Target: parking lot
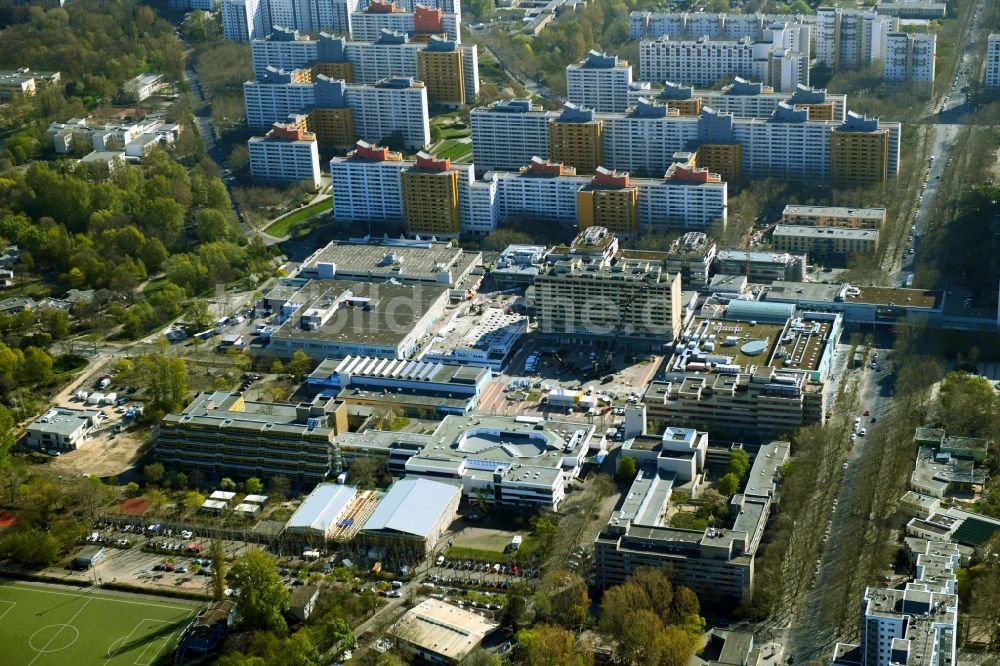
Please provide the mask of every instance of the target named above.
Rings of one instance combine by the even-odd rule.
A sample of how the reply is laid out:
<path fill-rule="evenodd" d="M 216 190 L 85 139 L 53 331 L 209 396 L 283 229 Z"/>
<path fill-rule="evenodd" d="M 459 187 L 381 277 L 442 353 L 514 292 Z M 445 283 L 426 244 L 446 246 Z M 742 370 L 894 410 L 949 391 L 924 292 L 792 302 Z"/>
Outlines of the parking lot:
<path fill-rule="evenodd" d="M 52 568 L 47 573 L 69 579 L 91 580 L 201 592 L 208 592 L 211 586 L 210 539 L 187 530 L 162 530 L 158 533 L 141 524 L 114 526 L 108 523 L 99 523 L 86 534 L 83 545 L 97 544 L 105 547 L 107 553 L 94 568 L 84 571 Z M 223 545 L 226 558 L 238 557 L 250 548 L 259 548 L 259 545 L 236 541 L 223 540 Z"/>
<path fill-rule="evenodd" d="M 483 393 L 478 411 L 506 415 L 557 416 L 564 418 L 582 418 L 601 416 L 605 418 L 603 425 L 609 425 L 618 410 L 630 402 L 637 402 L 652 380 L 662 360 L 659 355 L 633 355 L 627 352 L 616 352 L 609 354 L 607 350 L 584 347 L 580 348 L 556 347 L 538 340 L 531 340 L 515 355 L 505 371 L 496 377 Z M 599 404 L 592 410 L 575 406 L 570 412 L 566 406 L 549 405 L 548 393 L 559 390 L 578 391 L 596 399 Z"/>

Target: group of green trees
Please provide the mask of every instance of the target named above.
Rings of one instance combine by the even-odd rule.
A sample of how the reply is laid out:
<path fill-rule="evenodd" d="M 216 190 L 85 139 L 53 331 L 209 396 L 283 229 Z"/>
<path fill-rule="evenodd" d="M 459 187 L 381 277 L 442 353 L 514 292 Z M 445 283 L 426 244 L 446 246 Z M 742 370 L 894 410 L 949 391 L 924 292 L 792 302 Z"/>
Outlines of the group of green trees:
<path fill-rule="evenodd" d="M 160 72 L 170 80 L 180 80 L 185 60 L 185 49 L 170 23 L 157 16 L 154 10 L 134 0 L 81 0 L 63 7 L 44 9 L 36 5 L 9 6 L 0 12 L 0 24 L 7 25 L 0 33 L 0 61 L 9 68 L 27 66 L 37 70 L 61 72 L 62 80 L 57 84 L 40 90 L 36 97 L 14 100 L 0 108 L 0 129 L 18 129 L 36 123 L 36 131 L 18 137 L 7 149 L 16 161 L 22 162 L 38 149 L 48 122 L 85 114 L 86 110 L 100 104 L 110 104 L 118 98 L 123 83 L 141 72 Z"/>
<path fill-rule="evenodd" d="M 276 560 L 268 552 L 254 549 L 233 560 L 228 577 L 229 585 L 238 592 L 238 629 L 249 633 L 241 648 L 223 656 L 216 662 L 222 666 L 255 666 L 263 664 L 281 666 L 310 666 L 327 662 L 323 655 L 334 649 L 344 650 L 354 647 L 356 640 L 350 627 L 370 615 L 378 605 L 377 596 L 369 591 L 357 595 L 348 589 L 334 588 L 325 590 L 307 624 L 296 626 L 291 632 L 283 616 L 290 604 L 290 594 L 279 574 Z"/>
<path fill-rule="evenodd" d="M 265 271 L 269 253 L 260 241 L 247 242 L 235 218 L 227 190 L 210 164 L 196 166 L 190 173 L 163 149 L 148 156 L 141 166 L 121 166 L 109 175 L 33 162 L 25 172 L 12 169 L 0 172 L 0 181 L 8 187 L 0 189 L 0 239 L 18 244 L 23 250 L 19 266 L 23 270 L 41 273 L 65 288 L 105 290 L 117 298 L 109 299 L 112 317 L 123 324 L 125 337 L 134 338 L 179 315 L 185 299 L 253 272 Z M 140 285 L 161 271 L 166 279 L 151 283 L 139 299 Z"/>
<path fill-rule="evenodd" d="M 666 570 L 645 568 L 637 571 L 622 584 L 609 588 L 601 601 L 598 628 L 603 638 L 614 647 L 617 662 L 640 666 L 683 666 L 698 649 L 701 635 L 705 628 L 698 598 L 689 588 L 672 585 Z M 563 573 L 562 588 L 556 588 L 551 602 L 564 607 L 563 613 L 545 617 L 535 625 L 517 632 L 516 662 L 534 666 L 589 666 L 594 663 L 593 651 L 579 641 L 573 630 L 589 619 L 589 601 L 584 584 L 574 579 L 575 574 Z"/>
<path fill-rule="evenodd" d="M 930 414 L 931 425 L 945 429 L 948 435 L 983 438 L 993 443 L 984 463 L 990 473 L 985 487 L 978 503 L 978 509 L 984 514 L 1000 518 L 1000 452 L 996 447 L 996 442 L 1000 441 L 1000 395 L 989 380 L 981 376 L 962 371 L 953 371 L 944 378 Z"/>

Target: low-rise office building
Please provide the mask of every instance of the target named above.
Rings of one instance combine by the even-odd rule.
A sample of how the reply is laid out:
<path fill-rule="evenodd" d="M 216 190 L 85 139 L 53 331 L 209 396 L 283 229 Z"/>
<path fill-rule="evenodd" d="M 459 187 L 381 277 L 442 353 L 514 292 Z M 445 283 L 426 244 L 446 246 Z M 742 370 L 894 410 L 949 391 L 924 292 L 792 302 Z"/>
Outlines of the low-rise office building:
<path fill-rule="evenodd" d="M 879 231 L 875 229 L 851 229 L 847 228 L 786 225 L 776 225 L 772 233 L 773 249 L 822 258 L 835 257 L 843 259 L 856 254 L 874 254 L 878 246 Z"/>
<path fill-rule="evenodd" d="M 665 268 L 670 271 L 681 274 L 683 290 L 702 289 L 708 282 L 711 270 L 717 251 L 717 247 L 713 240 L 703 232 L 687 232 L 672 242 L 665 259 Z"/>
<path fill-rule="evenodd" d="M 798 312 L 790 305 L 764 304 L 752 301 L 732 300 L 726 307 L 714 306 L 710 312 L 703 311 L 690 321 L 656 381 L 651 383 L 642 400 L 647 408 L 649 419 L 740 438 L 765 439 L 796 431 L 801 426 L 824 422 L 833 351 L 843 329 L 840 314 Z"/>
<path fill-rule="evenodd" d="M 310 183 L 314 189 L 321 185 L 321 175 L 316 135 L 301 128 L 281 123 L 275 123 L 265 137 L 252 137 L 248 142 L 250 173 L 253 178 L 268 181 L 286 181 L 297 182 L 304 181 Z"/>
<path fill-rule="evenodd" d="M 123 93 L 126 98 L 134 102 L 140 102 L 145 100 L 155 94 L 164 86 L 163 75 L 155 73 L 140 74 L 126 82 L 123 86 Z"/>
<path fill-rule="evenodd" d="M 54 407 L 27 426 L 25 444 L 30 448 L 45 451 L 54 450 L 62 452 L 72 451 L 81 447 L 90 434 L 98 426 L 98 418 L 102 413 L 98 410 L 75 409 L 62 407 Z"/>
<path fill-rule="evenodd" d="M 806 274 L 806 256 L 802 254 L 793 254 L 786 252 L 776 252 L 760 250 L 745 250 L 730 249 L 719 251 L 716 255 L 713 268 L 715 273 L 726 275 L 744 275 L 751 283 L 769 283 L 777 281 L 802 281 Z"/>
<path fill-rule="evenodd" d="M 434 664 L 459 664 L 478 648 L 484 639 L 501 625 L 471 611 L 436 599 L 427 599 L 411 609 L 390 629 L 390 633 L 398 640 L 403 650 L 423 661 Z"/>
<path fill-rule="evenodd" d="M 446 329 L 438 332 L 423 351 L 421 358 L 428 361 L 484 367 L 499 373 L 517 346 L 521 338 L 527 331 L 528 319 L 525 315 L 495 307 L 487 307 L 476 317 L 462 317 L 454 319 Z"/>
<path fill-rule="evenodd" d="M 309 389 L 334 397 L 348 405 L 363 405 L 392 409 L 405 415 L 420 418 L 434 418 L 449 414 L 465 415 L 477 406 L 480 396 L 493 375 L 487 367 L 451 364 L 438 362 L 349 356 L 342 359 L 325 359 L 307 378 Z"/>
<path fill-rule="evenodd" d="M 378 284 L 337 280 L 299 280 L 300 284 L 280 287 L 265 296 L 268 306 L 279 315 L 279 326 L 270 333 L 270 343 L 260 352 L 288 359 L 299 349 L 315 359 L 345 357 L 349 355 L 394 358 L 407 358 L 415 352 L 420 341 L 440 318 L 449 302 L 449 289 L 443 285 L 407 285 L 387 283 Z"/>
<path fill-rule="evenodd" d="M 478 282 L 478 270 L 482 265 L 482 254 L 443 242 L 384 238 L 367 242 L 341 241 L 336 240 L 319 249 L 303 261 L 294 277 L 305 279 L 346 280 L 361 282 L 385 282 L 391 280 L 402 284 L 446 286 L 463 290 L 474 289 Z"/>
<path fill-rule="evenodd" d="M 928 317 L 938 316 L 942 313 L 943 293 L 934 291 L 902 288 L 860 287 L 848 284 L 826 284 L 811 282 L 774 282 L 761 294 L 760 299 L 765 302 L 788 303 L 804 310 L 842 313 L 846 324 L 891 325 L 903 323 L 911 316 L 918 321 L 926 321 Z"/>
<path fill-rule="evenodd" d="M 878 2 L 875 9 L 877 14 L 885 16 L 893 16 L 905 19 L 916 19 L 939 20 L 945 18 L 947 10 L 947 3 L 924 0 L 888 0 Z"/>
<path fill-rule="evenodd" d="M 180 413 L 166 415 L 157 427 L 154 444 L 158 460 L 177 469 L 198 470 L 209 476 L 266 477 L 281 475 L 305 484 L 316 484 L 342 468 L 333 443 L 334 437 L 347 429 L 347 407 L 332 399 L 316 398 L 311 402 L 294 405 L 248 401 L 241 393 L 219 392 L 202 392 Z"/>
<path fill-rule="evenodd" d="M 476 415 L 472 416 L 446 416 L 432 434 L 380 431 L 345 433 L 337 440 L 337 447 L 346 462 L 359 457 L 372 457 L 384 464 L 393 475 L 444 480 L 452 480 L 467 498 L 515 510 L 558 509 L 565 496 L 566 484 L 579 475 L 585 457 L 593 443 L 594 427 L 583 423 L 539 418 Z"/>
<path fill-rule="evenodd" d="M 0 101 L 8 101 L 15 98 L 34 96 L 41 88 L 57 83 L 62 79 L 59 71 L 36 71 L 25 67 L 14 70 L 0 70 Z"/>
<path fill-rule="evenodd" d="M 612 515 L 605 529 L 595 540 L 595 575 L 600 585 L 605 588 L 621 583 L 639 568 L 670 566 L 672 582 L 690 587 L 705 602 L 726 602 L 738 604 L 752 597 L 754 582 L 754 560 L 775 498 L 778 469 L 791 452 L 789 442 L 772 442 L 762 446 L 755 457 L 744 492 L 734 495 L 730 501 L 730 513 L 735 519 L 727 528 L 710 527 L 702 531 L 668 527 L 664 522 L 674 483 L 681 480 L 675 473 L 657 465 L 649 464 L 643 466 L 622 503 Z M 677 431 L 685 443 L 692 439 L 681 431 Z"/>
<path fill-rule="evenodd" d="M 786 205 L 782 213 L 781 224 L 788 225 L 858 229 L 870 229 L 879 230 L 884 225 L 886 218 L 886 208 L 857 208 L 826 206 L 800 205 Z"/>

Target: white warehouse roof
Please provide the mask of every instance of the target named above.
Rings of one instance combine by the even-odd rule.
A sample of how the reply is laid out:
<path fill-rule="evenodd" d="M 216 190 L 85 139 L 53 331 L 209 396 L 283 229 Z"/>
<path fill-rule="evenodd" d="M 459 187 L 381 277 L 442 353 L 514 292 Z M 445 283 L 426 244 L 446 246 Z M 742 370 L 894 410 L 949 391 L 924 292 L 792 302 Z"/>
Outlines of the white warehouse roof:
<path fill-rule="evenodd" d="M 325 536 L 333 530 L 338 519 L 345 509 L 353 500 L 357 494 L 357 488 L 350 486 L 331 483 L 324 483 L 317 486 L 302 503 L 289 520 L 286 526 L 286 530 L 302 532 L 316 531 Z"/>
<path fill-rule="evenodd" d="M 450 503 L 461 494 L 461 486 L 420 478 L 405 478 L 394 483 L 363 527 L 363 532 L 384 531 L 396 532 L 427 538 Z"/>

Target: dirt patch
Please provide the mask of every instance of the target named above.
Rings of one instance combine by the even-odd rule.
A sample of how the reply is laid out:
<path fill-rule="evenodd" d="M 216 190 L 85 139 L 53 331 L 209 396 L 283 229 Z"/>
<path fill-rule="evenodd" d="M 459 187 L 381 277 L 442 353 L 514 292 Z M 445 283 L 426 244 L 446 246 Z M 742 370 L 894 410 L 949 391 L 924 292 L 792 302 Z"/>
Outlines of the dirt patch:
<path fill-rule="evenodd" d="M 470 526 L 466 526 L 456 533 L 453 538 L 453 546 L 473 549 L 494 551 L 498 553 L 503 553 L 505 549 L 511 543 L 512 537 L 518 532 L 510 530 L 494 529 Z"/>
<path fill-rule="evenodd" d="M 145 445 L 149 440 L 149 432 L 146 428 L 140 430 L 123 432 L 114 437 L 106 436 L 99 436 L 86 441 L 80 449 L 61 455 L 50 462 L 47 467 L 58 474 L 71 475 L 88 474 L 109 477 L 118 475 L 129 469 L 140 456 Z"/>

